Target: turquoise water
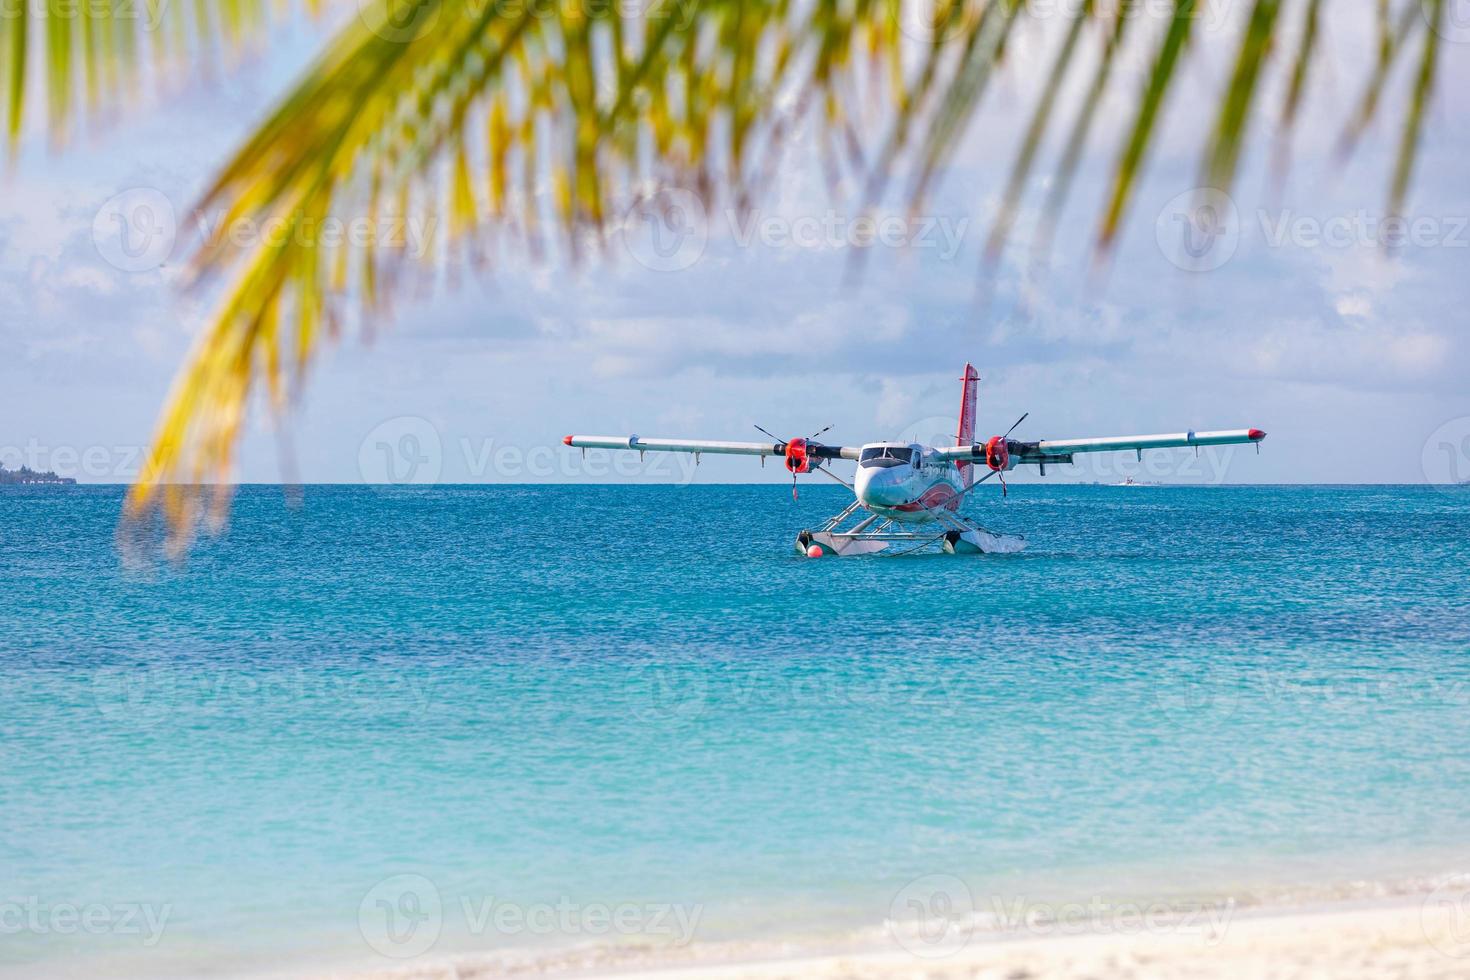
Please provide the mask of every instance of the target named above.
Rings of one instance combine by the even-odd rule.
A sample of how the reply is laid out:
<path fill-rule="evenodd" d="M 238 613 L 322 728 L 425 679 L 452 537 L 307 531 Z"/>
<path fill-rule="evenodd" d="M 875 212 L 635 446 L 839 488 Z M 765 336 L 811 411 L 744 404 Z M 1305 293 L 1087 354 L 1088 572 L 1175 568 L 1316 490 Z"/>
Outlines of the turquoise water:
<path fill-rule="evenodd" d="M 794 533 L 845 504 L 842 488 L 808 488 L 794 505 L 783 487 L 309 488 L 294 511 L 274 488 L 243 489 L 226 535 L 200 544 L 185 567 L 144 574 L 122 569 L 113 545 L 120 489 L 40 488 L 0 492 L 0 809 L 0 973 L 190 975 L 425 963 L 444 953 L 668 946 L 658 909 L 697 920 L 674 944 L 877 935 L 909 883 L 937 874 L 960 880 L 978 908 L 991 896 L 1201 896 L 1267 902 L 1395 890 L 1470 862 L 1470 492 L 1421 487 L 1137 488 L 1030 486 L 972 507 L 984 524 L 1027 534 L 1032 547 L 1016 557 L 802 560 L 790 549 Z M 490 907 L 573 909 L 530 925 L 473 914 Z M 429 924 L 429 948 L 383 932 L 393 914 Z M 616 930 L 586 913 L 597 908 L 628 911 Z"/>

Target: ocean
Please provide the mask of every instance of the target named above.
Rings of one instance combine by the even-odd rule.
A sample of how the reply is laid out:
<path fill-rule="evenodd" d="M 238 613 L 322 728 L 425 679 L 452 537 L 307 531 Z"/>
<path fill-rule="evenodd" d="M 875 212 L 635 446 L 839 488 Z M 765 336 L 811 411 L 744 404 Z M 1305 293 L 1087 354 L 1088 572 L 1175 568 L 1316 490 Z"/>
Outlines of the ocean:
<path fill-rule="evenodd" d="M 1038 484 L 978 499 L 967 509 L 987 526 L 1028 536 L 1021 555 L 803 560 L 791 542 L 851 499 L 839 487 L 725 486 L 307 487 L 293 508 L 278 487 L 243 487 L 223 535 L 200 540 L 183 565 L 140 569 L 122 564 L 115 543 L 121 487 L 4 488 L 0 514 L 0 973 L 24 976 L 210 976 L 414 968 L 469 954 L 506 971 L 913 940 L 929 918 L 999 930 L 1008 911 L 1163 901 L 1169 908 L 1262 908 L 1406 894 L 1470 866 L 1470 490 L 1444 487 L 1102 487 Z"/>

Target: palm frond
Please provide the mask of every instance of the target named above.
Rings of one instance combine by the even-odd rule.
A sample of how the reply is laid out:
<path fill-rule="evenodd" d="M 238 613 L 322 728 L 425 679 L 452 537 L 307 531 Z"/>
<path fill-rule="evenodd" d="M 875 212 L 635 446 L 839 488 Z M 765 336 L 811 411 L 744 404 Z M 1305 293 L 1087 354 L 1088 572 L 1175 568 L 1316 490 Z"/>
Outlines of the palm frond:
<path fill-rule="evenodd" d="M 1136 0 L 1122 0 L 1114 14 L 1111 29 L 1106 33 L 1096 67 L 1075 118 L 1058 164 L 1051 188 L 1046 199 L 1032 252 L 1039 260 L 1049 253 L 1058 218 L 1065 206 L 1075 174 L 1088 140 L 1099 105 L 1108 87 L 1116 54 L 1121 48 L 1128 25 L 1136 19 Z"/>
<path fill-rule="evenodd" d="M 1093 12 L 1093 0 L 1086 0 L 1078 8 L 1052 63 L 1045 86 L 1035 109 L 1001 197 L 1001 211 L 993 226 L 987 241 L 986 251 L 987 261 L 995 263 L 1010 233 L 1022 199 L 1025 180 L 1033 164 L 1057 97 L 1069 69 L 1074 63 L 1076 47 L 1082 35 L 1082 30 Z"/>
<path fill-rule="evenodd" d="M 1319 32 L 1321 0 L 1307 0 L 1303 11 L 1301 27 L 1289 79 L 1280 114 L 1274 154 L 1273 168 L 1277 184 L 1283 179 L 1289 160 L 1291 138 L 1305 94 Z"/>
<path fill-rule="evenodd" d="M 1225 92 L 1202 170 L 1201 186 L 1228 187 L 1233 181 L 1242 148 L 1247 136 L 1250 110 L 1274 32 L 1275 21 L 1280 12 L 1281 0 L 1256 0 L 1242 38 L 1231 80 Z"/>
<path fill-rule="evenodd" d="M 272 10 L 271 0 L 217 0 L 192 4 L 177 0 L 19 0 L 0 9 L 0 56 L 5 60 L 0 75 L 0 104 L 4 107 L 7 141 L 13 153 L 30 115 L 42 120 L 54 145 L 62 144 L 71 128 L 81 120 L 106 120 L 137 103 L 137 92 L 151 82 L 209 71 L 220 52 L 237 52 L 265 35 Z M 309 0 L 308 7 L 315 12 L 319 0 Z M 40 88 L 30 89 L 39 76 Z"/>
<path fill-rule="evenodd" d="M 1404 124 L 1390 188 L 1388 209 L 1390 214 L 1397 215 L 1402 213 L 1420 137 L 1425 111 L 1433 89 L 1436 63 L 1445 9 L 1444 0 L 1429 0 L 1424 9 L 1427 19 L 1422 55 Z"/>
<path fill-rule="evenodd" d="M 1339 156 L 1346 157 L 1350 155 L 1376 115 L 1389 74 L 1412 32 L 1422 24 L 1420 3 L 1416 0 L 1407 0 L 1402 4 L 1397 21 L 1392 20 L 1388 0 L 1380 0 L 1379 15 L 1379 47 L 1373 70 L 1365 82 L 1361 96 L 1338 143 Z"/>
<path fill-rule="evenodd" d="M 1155 123 L 1196 19 L 1195 0 L 1176 0 L 1172 19 L 1160 43 L 1134 122 L 1121 150 L 1114 172 L 1112 187 L 1101 224 L 1100 236 L 1104 244 L 1110 244 L 1116 237 L 1132 192 L 1140 176 L 1144 157 L 1153 137 Z"/>
<path fill-rule="evenodd" d="M 966 33 L 958 67 L 932 118 L 927 121 L 927 132 L 917 162 L 916 173 L 908 196 L 914 208 L 921 207 L 929 186 L 971 120 L 1002 53 L 1021 6 L 1020 0 L 993 0 L 985 4 L 973 27 Z"/>
<path fill-rule="evenodd" d="M 0 39 L 0 47 L 7 51 L 10 61 L 8 73 L 5 77 L 7 116 L 7 129 L 12 147 L 18 138 L 21 130 L 25 100 L 25 84 L 27 76 L 27 53 L 30 29 L 28 5 L 22 4 L 15 9 L 14 16 L 0 19 L 0 31 L 4 32 Z"/>

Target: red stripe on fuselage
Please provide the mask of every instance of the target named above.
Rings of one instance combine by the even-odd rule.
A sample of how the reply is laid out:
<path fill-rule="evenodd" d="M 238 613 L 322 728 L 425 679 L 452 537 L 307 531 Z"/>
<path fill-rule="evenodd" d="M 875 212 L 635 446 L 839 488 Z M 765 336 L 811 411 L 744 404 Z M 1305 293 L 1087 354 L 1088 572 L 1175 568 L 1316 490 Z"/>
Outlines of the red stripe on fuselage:
<path fill-rule="evenodd" d="M 956 509 L 958 505 L 959 495 L 948 482 L 940 482 L 930 487 L 914 501 L 890 509 L 905 512 L 912 512 L 942 507 L 952 510 Z"/>

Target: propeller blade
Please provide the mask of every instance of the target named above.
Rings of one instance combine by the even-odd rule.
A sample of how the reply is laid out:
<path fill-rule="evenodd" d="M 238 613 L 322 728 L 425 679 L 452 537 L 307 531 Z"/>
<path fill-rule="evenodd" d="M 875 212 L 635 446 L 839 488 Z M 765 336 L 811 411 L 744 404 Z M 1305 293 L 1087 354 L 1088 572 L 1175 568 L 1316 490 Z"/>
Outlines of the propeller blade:
<path fill-rule="evenodd" d="M 830 424 L 814 434 L 807 438 L 814 439 L 828 431 L 836 424 Z"/>
<path fill-rule="evenodd" d="M 767 430 L 757 424 L 753 426 L 761 433 L 766 435 L 774 440 L 778 443 L 783 443 L 786 441 L 775 436 Z"/>
<path fill-rule="evenodd" d="M 1029 412 L 1026 412 L 1010 427 L 1002 438 L 1003 439 L 1008 438 L 1011 433 L 1029 416 Z"/>

